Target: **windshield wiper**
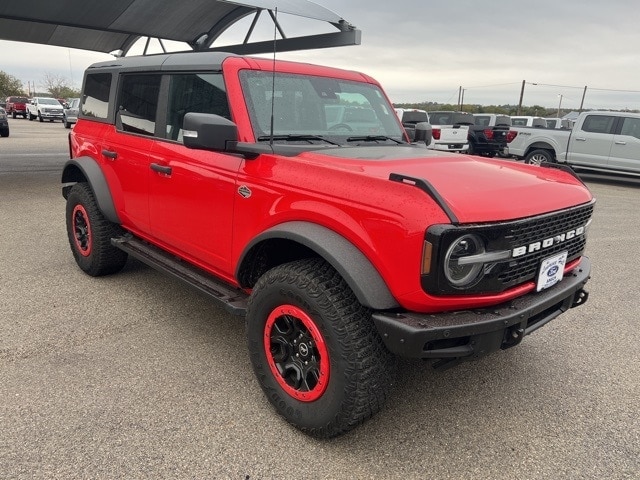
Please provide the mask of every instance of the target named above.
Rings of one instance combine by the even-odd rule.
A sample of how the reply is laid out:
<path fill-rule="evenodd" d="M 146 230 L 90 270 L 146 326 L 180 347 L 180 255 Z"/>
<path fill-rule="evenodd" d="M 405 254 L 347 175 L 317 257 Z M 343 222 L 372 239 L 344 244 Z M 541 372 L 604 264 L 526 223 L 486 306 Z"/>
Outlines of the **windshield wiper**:
<path fill-rule="evenodd" d="M 346 139 L 347 142 L 364 141 L 374 141 L 376 142 L 381 141 L 385 141 L 389 140 L 394 142 L 398 144 L 404 144 L 405 142 L 388 136 L 382 135 L 368 135 L 364 136 L 353 136 Z"/>
<path fill-rule="evenodd" d="M 340 146 L 340 144 L 327 139 L 319 135 L 299 134 L 287 134 L 285 135 L 274 135 L 273 137 L 268 135 L 261 136 L 256 139 L 259 141 L 268 141 L 272 139 L 275 141 L 306 141 L 311 144 L 314 140 L 321 141 L 328 143 L 333 145 Z"/>

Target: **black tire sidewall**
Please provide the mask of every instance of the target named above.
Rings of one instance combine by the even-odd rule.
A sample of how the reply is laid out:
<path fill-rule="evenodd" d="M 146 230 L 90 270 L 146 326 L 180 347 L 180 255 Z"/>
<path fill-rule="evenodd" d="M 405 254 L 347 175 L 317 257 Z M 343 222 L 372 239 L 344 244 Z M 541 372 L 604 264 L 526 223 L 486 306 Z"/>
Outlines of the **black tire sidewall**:
<path fill-rule="evenodd" d="M 98 206 L 91 188 L 85 183 L 78 183 L 72 187 L 67 198 L 66 209 L 66 226 L 69 243 L 74 257 L 79 267 L 86 273 L 92 276 L 106 275 L 121 270 L 126 262 L 127 254 L 111 245 L 111 239 L 118 231 L 118 227 L 107 220 L 103 215 Z M 74 231 L 73 214 L 77 205 L 82 205 L 86 213 L 86 219 L 91 231 L 91 252 L 86 256 L 82 254 L 78 248 Z"/>
<path fill-rule="evenodd" d="M 285 285 L 277 285 L 254 300 L 251 314 L 247 316 L 247 336 L 249 344 L 249 351 L 256 375 L 264 392 L 279 413 L 300 428 L 313 430 L 322 428 L 335 420 L 336 412 L 343 408 L 345 384 L 344 377 L 346 366 L 332 329 L 323 317 L 313 299 L 309 299 L 304 292 L 295 286 L 289 284 Z M 274 309 L 284 304 L 293 305 L 303 310 L 313 321 L 323 337 L 328 352 L 330 364 L 329 381 L 326 389 L 320 398 L 312 402 L 299 401 L 285 392 L 271 372 L 263 343 L 264 330 L 267 318 Z"/>

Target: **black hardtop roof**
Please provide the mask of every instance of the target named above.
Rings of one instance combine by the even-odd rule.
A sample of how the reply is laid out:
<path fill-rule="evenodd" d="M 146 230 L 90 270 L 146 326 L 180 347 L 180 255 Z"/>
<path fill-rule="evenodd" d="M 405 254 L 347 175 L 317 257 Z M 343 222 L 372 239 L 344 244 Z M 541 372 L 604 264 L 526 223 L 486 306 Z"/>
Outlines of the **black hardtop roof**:
<path fill-rule="evenodd" d="M 225 52 L 178 52 L 175 53 L 115 58 L 112 60 L 96 63 L 87 68 L 87 73 L 93 73 L 97 70 L 158 71 L 206 70 L 221 70 L 221 65 L 226 58 L 237 55 Z"/>

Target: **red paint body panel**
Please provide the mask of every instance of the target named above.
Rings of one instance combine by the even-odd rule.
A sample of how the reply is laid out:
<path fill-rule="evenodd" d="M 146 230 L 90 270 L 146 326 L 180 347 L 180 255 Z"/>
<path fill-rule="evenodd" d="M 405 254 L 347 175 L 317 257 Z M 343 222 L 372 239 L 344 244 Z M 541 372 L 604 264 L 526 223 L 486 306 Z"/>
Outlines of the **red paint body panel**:
<path fill-rule="evenodd" d="M 251 160 L 238 155 L 189 149 L 178 143 L 155 138 L 118 132 L 113 125 L 80 119 L 70 136 L 73 157 L 87 156 L 97 160 L 108 182 L 116 208 L 126 229 L 236 285 L 234 274 L 241 256 L 249 243 L 267 229 L 290 221 L 306 221 L 328 228 L 348 240 L 366 256 L 384 279 L 392 294 L 403 308 L 418 312 L 431 312 L 489 306 L 527 293 L 535 286 L 530 282 L 497 295 L 483 295 L 436 297 L 424 293 L 420 281 L 421 258 L 426 229 L 433 224 L 450 224 L 450 219 L 432 197 L 414 186 L 388 180 L 391 173 L 424 179 L 435 188 L 461 223 L 471 224 L 519 219 L 563 209 L 591 201 L 592 195 L 579 180 L 563 171 L 477 157 L 449 154 L 411 147 L 349 147 L 321 149 L 290 156 L 263 154 Z M 232 119 L 237 125 L 240 142 L 256 142 L 239 78 L 242 69 L 272 70 L 272 60 L 237 57 L 229 57 L 222 64 Z M 304 64 L 277 62 L 277 71 L 339 78 L 379 85 L 373 79 L 360 73 Z M 171 168 L 171 174 L 159 173 L 151 168 L 153 164 Z M 117 153 L 116 160 L 102 154 L 103 149 Z M 251 192 L 247 198 L 238 194 L 240 186 Z"/>

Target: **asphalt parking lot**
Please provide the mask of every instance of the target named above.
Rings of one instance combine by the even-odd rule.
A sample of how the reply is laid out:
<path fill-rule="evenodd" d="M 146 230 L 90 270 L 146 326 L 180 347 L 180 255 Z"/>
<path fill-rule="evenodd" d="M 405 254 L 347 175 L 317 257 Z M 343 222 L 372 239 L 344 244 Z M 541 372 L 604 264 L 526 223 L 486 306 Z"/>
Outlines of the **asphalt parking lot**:
<path fill-rule="evenodd" d="M 594 262 L 588 304 L 567 313 L 530 336 L 517 347 L 440 373 L 421 362 L 402 361 L 392 397 L 382 412 L 350 434 L 328 441 L 317 441 L 296 431 L 274 414 L 254 379 L 245 346 L 243 323 L 195 291 L 133 260 L 118 276 L 89 278 L 76 267 L 67 243 L 59 178 L 68 150 L 65 130 L 60 123 L 42 123 L 10 118 L 11 137 L 0 139 L 0 479 L 152 478 L 241 479 L 640 479 L 640 321 L 640 265 L 636 247 L 640 231 L 640 182 L 585 180 L 598 200 L 586 252 Z"/>

